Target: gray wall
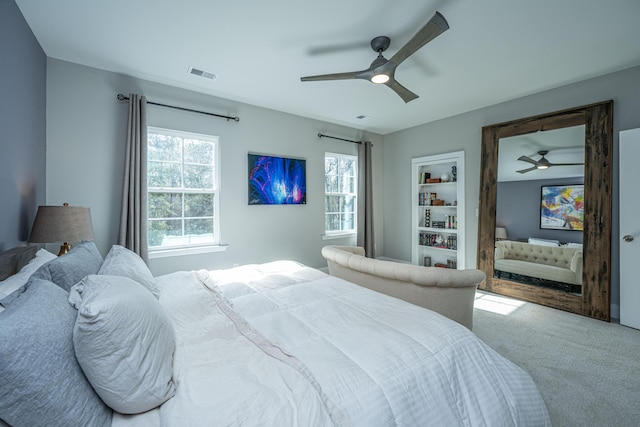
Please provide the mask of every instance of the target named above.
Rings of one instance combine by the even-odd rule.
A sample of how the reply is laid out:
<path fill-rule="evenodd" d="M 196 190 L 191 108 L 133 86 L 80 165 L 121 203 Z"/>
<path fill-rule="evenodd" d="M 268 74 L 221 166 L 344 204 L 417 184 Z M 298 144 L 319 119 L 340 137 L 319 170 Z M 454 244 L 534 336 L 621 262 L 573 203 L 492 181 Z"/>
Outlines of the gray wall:
<path fill-rule="evenodd" d="M 618 193 L 618 131 L 640 127 L 640 66 L 524 97 L 387 135 L 384 139 L 384 166 L 385 170 L 384 193 L 385 197 L 384 220 L 385 256 L 405 260 L 411 260 L 410 165 L 411 158 L 460 150 L 465 150 L 465 169 L 466 198 L 464 205 L 466 216 L 466 266 L 476 266 L 478 220 L 476 213 L 479 197 L 481 130 L 483 126 L 612 99 L 614 103 L 614 147 L 612 269 L 612 314 L 617 312 L 619 301 L 619 258 Z"/>
<path fill-rule="evenodd" d="M 46 115 L 45 111 L 46 79 L 46 56 L 25 21 L 19 9 L 13 0 L 0 0 L 0 93 L 0 251 L 7 249 L 27 240 L 38 205 L 45 204 L 45 185 Z"/>
<path fill-rule="evenodd" d="M 583 243 L 582 232 L 575 231 L 540 229 L 540 220 L 541 186 L 550 185 L 560 185 L 583 184 L 584 179 L 580 177 L 548 180 L 537 180 L 502 182 L 497 183 L 496 225 L 506 227 L 509 240 L 527 239 L 531 237 L 557 240 L 562 242 Z"/>
<path fill-rule="evenodd" d="M 238 264 L 265 262 L 278 259 L 293 259 L 314 267 L 327 266 L 319 251 L 326 244 L 355 244 L 353 237 L 324 241 L 324 155 L 326 151 L 355 155 L 358 145 L 317 137 L 318 132 L 350 139 L 361 139 L 360 131 L 150 82 L 49 58 L 47 78 L 47 203 L 52 204 L 68 203 L 91 208 L 96 243 L 104 255 L 115 242 L 118 228 L 126 127 L 127 104 L 116 100 L 117 93 L 128 94 L 132 92 L 145 95 L 151 101 L 241 117 L 238 123 L 208 116 L 152 106 L 148 107 L 148 125 L 221 136 L 221 241 L 229 247 L 223 252 L 155 259 L 150 260 L 150 268 L 156 275 L 178 270 L 208 268 L 226 268 Z M 307 205 L 247 206 L 247 155 L 249 151 L 298 157 L 307 159 Z M 368 138 L 374 142 L 374 166 L 377 171 L 373 184 L 377 188 L 382 188 L 382 136 L 369 134 Z M 376 232 L 378 236 L 378 250 L 383 252 L 382 213 L 382 197 L 380 189 L 376 194 Z"/>

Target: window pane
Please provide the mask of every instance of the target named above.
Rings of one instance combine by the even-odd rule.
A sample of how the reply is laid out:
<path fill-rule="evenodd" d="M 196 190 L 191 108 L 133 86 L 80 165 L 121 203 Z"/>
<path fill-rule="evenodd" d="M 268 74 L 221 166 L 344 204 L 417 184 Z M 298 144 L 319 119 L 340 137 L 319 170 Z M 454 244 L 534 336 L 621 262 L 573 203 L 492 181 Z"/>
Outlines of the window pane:
<path fill-rule="evenodd" d="M 341 158 L 339 163 L 340 173 L 344 176 L 354 176 L 355 174 L 355 163 L 353 160 L 349 159 Z"/>
<path fill-rule="evenodd" d="M 327 214 L 326 217 L 326 231 L 340 231 L 340 214 Z"/>
<path fill-rule="evenodd" d="M 339 177 L 339 184 L 340 190 L 338 190 L 342 193 L 352 193 L 353 191 L 353 186 L 352 179 L 349 177 L 343 175 Z"/>
<path fill-rule="evenodd" d="M 338 159 L 335 157 L 325 157 L 325 175 L 336 175 L 338 172 Z"/>
<path fill-rule="evenodd" d="M 150 219 L 155 218 L 180 218 L 182 215 L 182 193 L 148 193 L 148 216 Z"/>
<path fill-rule="evenodd" d="M 181 164 L 161 162 L 148 162 L 147 181 L 149 187 L 170 188 L 179 188 L 182 186 L 181 171 Z"/>
<path fill-rule="evenodd" d="M 185 163 L 191 163 L 209 165 L 214 164 L 214 143 L 207 141 L 203 141 L 191 139 L 184 139 L 184 159 Z"/>
<path fill-rule="evenodd" d="M 213 217 L 214 201 L 214 194 L 185 194 L 185 217 Z"/>
<path fill-rule="evenodd" d="M 333 175 L 329 176 L 325 176 L 325 192 L 328 193 L 333 193 L 338 191 L 338 177 Z"/>
<path fill-rule="evenodd" d="M 180 161 L 182 154 L 182 138 L 165 135 L 150 133 L 148 135 L 148 151 L 147 156 L 149 160 L 168 161 Z"/>
<path fill-rule="evenodd" d="M 148 232 L 149 246 L 165 246 L 172 245 L 176 238 L 182 237 L 182 220 L 150 220 Z"/>
<path fill-rule="evenodd" d="M 340 211 L 340 202 L 341 196 L 326 196 L 325 199 L 325 209 L 326 213 L 339 213 Z"/>
<path fill-rule="evenodd" d="M 211 166 L 185 165 L 184 170 L 184 188 L 191 189 L 213 189 L 213 169 Z"/>
<path fill-rule="evenodd" d="M 185 235 L 192 237 L 198 236 L 208 238 L 212 238 L 214 229 L 213 226 L 213 219 L 185 219 Z"/>
<path fill-rule="evenodd" d="M 347 214 L 343 216 L 342 221 L 342 226 L 341 230 L 353 230 L 355 227 L 355 216 L 352 212 L 351 214 Z"/>
<path fill-rule="evenodd" d="M 345 213 L 354 213 L 356 210 L 356 197 L 352 196 L 344 196 L 343 201 L 343 206 L 342 211 Z"/>

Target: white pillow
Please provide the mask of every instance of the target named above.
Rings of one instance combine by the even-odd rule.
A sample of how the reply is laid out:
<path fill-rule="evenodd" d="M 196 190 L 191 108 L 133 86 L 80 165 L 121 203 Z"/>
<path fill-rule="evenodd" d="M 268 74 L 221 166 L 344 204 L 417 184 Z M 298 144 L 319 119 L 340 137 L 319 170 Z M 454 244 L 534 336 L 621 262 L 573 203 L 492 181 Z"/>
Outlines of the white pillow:
<path fill-rule="evenodd" d="M 566 245 L 566 247 L 571 248 L 576 248 L 581 249 L 583 248 L 583 244 L 579 243 L 575 243 L 569 242 Z"/>
<path fill-rule="evenodd" d="M 5 281 L 0 281 L 0 299 L 1 299 L 15 291 L 26 284 L 31 275 L 41 266 L 47 262 L 57 258 L 57 256 L 50 252 L 44 249 L 39 249 L 36 253 L 34 258 L 29 261 L 20 271 L 4 280 Z"/>
<path fill-rule="evenodd" d="M 175 349 L 175 337 L 172 324 L 157 299 L 140 284 L 126 277 L 105 275 L 89 275 L 71 289 L 69 301 L 79 310 L 73 332 L 73 340 L 76 357 L 84 373 L 96 392 L 109 407 L 122 414 L 133 414 L 147 411 L 160 405 L 175 394 L 175 387 L 172 379 L 173 371 L 173 356 Z M 81 301 L 73 300 L 75 295 Z"/>
<path fill-rule="evenodd" d="M 531 244 L 546 246 L 559 246 L 559 241 L 557 240 L 542 239 L 536 238 L 531 238 L 531 236 L 528 240 L 528 243 Z"/>
<path fill-rule="evenodd" d="M 114 275 L 127 277 L 143 285 L 148 289 L 158 298 L 159 294 L 159 290 L 156 284 L 155 279 L 143 260 L 138 254 L 120 245 L 113 245 L 106 257 L 98 273 L 100 275 Z"/>

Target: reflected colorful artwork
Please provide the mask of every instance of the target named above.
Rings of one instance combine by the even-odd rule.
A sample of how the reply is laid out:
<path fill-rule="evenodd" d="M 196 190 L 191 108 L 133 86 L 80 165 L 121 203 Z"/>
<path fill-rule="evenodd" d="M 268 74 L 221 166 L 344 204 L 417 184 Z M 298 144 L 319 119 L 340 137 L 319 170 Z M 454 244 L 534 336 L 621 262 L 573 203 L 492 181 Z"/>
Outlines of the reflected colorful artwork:
<path fill-rule="evenodd" d="M 584 185 L 563 185 L 558 186 L 543 186 L 541 190 L 541 207 L 540 228 L 545 229 L 568 230 L 583 230 L 584 224 Z"/>
<path fill-rule="evenodd" d="M 248 197 L 249 205 L 274 204 L 306 204 L 306 161 L 301 159 L 255 154 L 249 153 L 248 158 Z"/>

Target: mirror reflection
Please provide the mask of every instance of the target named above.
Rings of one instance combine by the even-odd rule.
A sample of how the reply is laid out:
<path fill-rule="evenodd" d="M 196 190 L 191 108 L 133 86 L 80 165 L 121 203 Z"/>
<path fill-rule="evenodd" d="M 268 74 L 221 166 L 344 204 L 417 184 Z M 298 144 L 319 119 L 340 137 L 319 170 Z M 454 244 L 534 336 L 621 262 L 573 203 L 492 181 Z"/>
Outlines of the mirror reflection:
<path fill-rule="evenodd" d="M 503 138 L 499 139 L 496 192 L 495 244 L 494 277 L 511 281 L 578 294 L 582 293 L 584 201 L 585 126 L 582 125 Z"/>

